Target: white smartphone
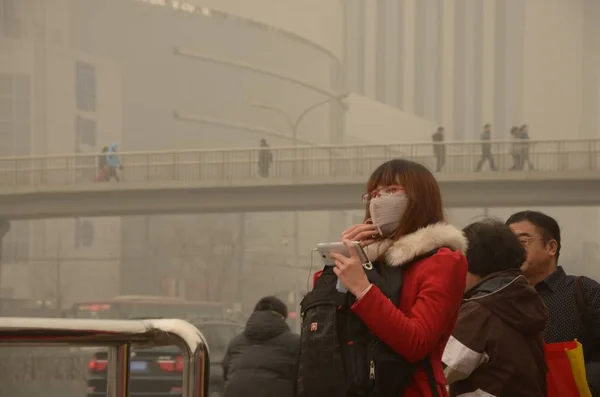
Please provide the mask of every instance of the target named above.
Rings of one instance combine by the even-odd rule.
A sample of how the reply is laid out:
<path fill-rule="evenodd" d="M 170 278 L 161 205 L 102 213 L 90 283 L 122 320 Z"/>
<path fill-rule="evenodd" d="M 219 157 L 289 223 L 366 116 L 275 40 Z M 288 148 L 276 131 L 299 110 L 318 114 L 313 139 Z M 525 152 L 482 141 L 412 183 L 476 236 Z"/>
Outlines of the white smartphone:
<path fill-rule="evenodd" d="M 338 253 L 350 258 L 349 248 L 342 242 L 334 242 L 332 243 L 320 243 L 316 245 L 316 249 L 323 261 L 326 266 L 335 266 L 335 261 L 330 257 L 330 253 Z M 362 247 L 358 241 L 352 241 L 352 243 L 356 249 L 362 264 L 365 264 L 370 262 L 367 256 Z"/>

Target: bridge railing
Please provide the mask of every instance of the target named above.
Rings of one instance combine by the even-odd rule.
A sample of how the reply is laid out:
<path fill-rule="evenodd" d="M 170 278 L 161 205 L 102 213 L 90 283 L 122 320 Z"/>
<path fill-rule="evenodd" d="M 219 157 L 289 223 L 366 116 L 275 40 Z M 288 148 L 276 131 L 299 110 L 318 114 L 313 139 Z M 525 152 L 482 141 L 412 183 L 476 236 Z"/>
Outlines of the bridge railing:
<path fill-rule="evenodd" d="M 436 166 L 435 146 L 442 147 L 445 155 L 445 164 L 440 172 L 458 174 L 463 173 L 468 174 L 473 173 L 482 157 L 482 142 L 448 142 L 441 144 L 426 143 L 371 145 L 351 145 L 271 148 L 272 161 L 269 166 L 268 177 L 303 180 L 329 177 L 368 176 L 380 163 L 393 158 L 407 158 L 421 163 L 435 170 Z M 118 153 L 124 169 L 118 174 L 123 182 L 176 181 L 200 181 L 223 184 L 264 178 L 259 169 L 260 159 L 268 157 L 268 153 L 260 148 L 212 150 L 185 150 Z M 513 167 L 515 150 L 527 147 L 528 157 L 535 170 L 552 172 L 600 170 L 600 139 L 573 139 L 569 140 L 493 141 L 489 143 L 497 170 L 506 171 Z M 99 171 L 97 166 L 100 154 L 69 154 L 63 155 L 0 158 L 0 186 L 33 185 L 64 185 L 93 183 Z M 484 165 L 483 172 L 489 171 L 488 165 Z M 526 160 L 525 170 L 530 166 Z"/>

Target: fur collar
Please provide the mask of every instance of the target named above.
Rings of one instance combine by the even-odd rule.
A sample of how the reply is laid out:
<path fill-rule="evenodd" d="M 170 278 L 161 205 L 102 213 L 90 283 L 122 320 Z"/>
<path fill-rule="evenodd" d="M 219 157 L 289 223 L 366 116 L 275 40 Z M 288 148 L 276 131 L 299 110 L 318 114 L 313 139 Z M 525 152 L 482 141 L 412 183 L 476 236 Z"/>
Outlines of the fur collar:
<path fill-rule="evenodd" d="M 462 231 L 451 225 L 444 223 L 436 223 L 420 229 L 413 233 L 402 237 L 395 242 L 388 239 L 375 243 L 365 248 L 365 252 L 370 260 L 373 261 L 385 254 L 388 266 L 400 266 L 409 262 L 416 257 L 431 251 L 437 248 L 447 247 L 465 254 L 468 246 L 468 242 Z"/>

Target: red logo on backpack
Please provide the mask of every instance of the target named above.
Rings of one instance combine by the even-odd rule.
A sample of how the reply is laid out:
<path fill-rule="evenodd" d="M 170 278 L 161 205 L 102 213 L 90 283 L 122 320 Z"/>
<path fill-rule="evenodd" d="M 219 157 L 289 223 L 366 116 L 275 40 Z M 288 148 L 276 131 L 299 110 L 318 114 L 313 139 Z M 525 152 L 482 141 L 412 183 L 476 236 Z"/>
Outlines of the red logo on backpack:
<path fill-rule="evenodd" d="M 314 322 L 315 323 L 311 323 L 310 329 L 312 333 L 313 332 L 317 331 L 318 325 L 318 323 Z"/>

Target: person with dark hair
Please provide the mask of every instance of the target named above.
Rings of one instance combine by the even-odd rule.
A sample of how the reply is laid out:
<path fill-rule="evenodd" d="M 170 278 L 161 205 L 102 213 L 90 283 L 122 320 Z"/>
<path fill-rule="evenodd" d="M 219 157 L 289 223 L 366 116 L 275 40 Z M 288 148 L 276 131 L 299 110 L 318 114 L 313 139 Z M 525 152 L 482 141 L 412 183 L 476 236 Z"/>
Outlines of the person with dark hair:
<path fill-rule="evenodd" d="M 432 140 L 434 143 L 433 150 L 436 161 L 436 172 L 441 172 L 445 164 L 446 158 L 446 148 L 444 142 L 444 126 L 439 126 L 436 131 L 432 136 Z"/>
<path fill-rule="evenodd" d="M 263 177 L 268 177 L 271 165 L 273 161 L 273 155 L 271 151 L 270 147 L 265 139 L 261 139 L 260 143 L 259 158 L 258 165 L 259 171 L 259 175 Z"/>
<path fill-rule="evenodd" d="M 513 126 L 510 131 L 510 135 L 515 142 L 512 143 L 511 152 L 513 159 L 513 164 L 510 170 L 513 171 L 523 170 L 524 166 L 523 150 L 523 146 L 521 142 L 519 142 L 520 138 L 520 128 L 516 126 Z"/>
<path fill-rule="evenodd" d="M 313 291 L 325 293 L 331 284 L 334 301 L 338 297 L 334 288 L 338 279 L 347 290 L 342 305 L 333 307 L 327 300 L 318 301 L 318 294 L 311 297 L 316 302 L 303 308 L 302 338 L 307 337 L 307 343 L 302 345 L 301 356 L 306 357 L 306 366 L 301 358 L 299 368 L 299 396 L 317 397 L 394 395 L 408 397 L 447 396 L 446 383 L 440 358 L 456 321 L 465 286 L 467 267 L 465 256 L 467 241 L 460 229 L 446 223 L 439 186 L 431 171 L 421 164 L 403 159 L 395 159 L 383 163 L 370 176 L 362 200 L 366 206 L 364 221 L 345 230 L 340 237 L 349 247 L 350 257 L 339 254 L 330 254 L 335 261 L 334 269 L 326 267 L 314 277 L 315 285 Z M 338 319 L 342 312 L 348 315 L 353 326 L 338 324 L 344 331 L 326 338 L 329 329 L 326 314 Z M 359 241 L 364 248 L 369 263 L 363 263 L 351 241 Z M 323 379 L 322 371 L 327 373 L 321 387 L 314 379 Z M 320 374 L 310 368 L 321 367 Z M 346 356 L 344 346 L 350 346 Z M 345 373 L 344 365 L 352 369 Z M 343 353 L 339 359 L 340 345 Z M 330 378 L 341 381 L 336 384 Z"/>
<path fill-rule="evenodd" d="M 294 397 L 296 377 L 296 363 L 299 346 L 299 336 L 291 332 L 286 322 L 288 311 L 285 303 L 273 296 L 268 296 L 259 300 L 242 333 L 233 338 L 229 344 L 226 354 L 222 362 L 223 372 L 225 383 L 224 397 L 240 397 L 250 395 L 254 397 Z"/>
<path fill-rule="evenodd" d="M 579 277 L 568 275 L 558 263 L 561 247 L 561 233 L 558 221 L 542 212 L 527 210 L 510 215 L 506 223 L 519 239 L 526 252 L 526 258 L 522 268 L 523 273 L 538 292 L 548 309 L 549 315 L 545 330 L 544 337 L 547 343 L 569 342 L 577 339 L 583 346 L 588 382 L 594 397 L 600 396 L 600 283 L 584 276 Z"/>
<path fill-rule="evenodd" d="M 482 142 L 481 146 L 482 150 L 482 156 L 476 167 L 476 172 L 481 171 L 483 164 L 488 160 L 491 171 L 497 171 L 493 156 L 491 144 L 490 142 L 491 138 L 491 124 L 487 123 L 484 127 L 483 131 L 480 137 L 481 142 Z"/>
<path fill-rule="evenodd" d="M 522 158 L 521 159 L 522 168 L 523 170 L 526 161 L 530 171 L 536 169 L 530 159 L 530 141 L 528 125 L 524 123 L 520 128 L 518 132 L 518 138 L 523 142 L 521 146 L 521 154 Z"/>
<path fill-rule="evenodd" d="M 101 155 L 98 156 L 97 164 L 98 170 L 95 180 L 104 182 L 108 181 L 108 177 L 109 175 L 108 170 L 108 166 L 106 160 L 106 155 L 108 151 L 108 146 L 104 146 L 102 150 Z"/>
<path fill-rule="evenodd" d="M 471 224 L 463 229 L 469 244 L 466 255 L 468 264 L 467 287 L 456 326 L 446 346 L 443 356 L 446 377 L 450 386 L 450 396 L 468 395 L 545 397 L 547 393 L 546 368 L 544 353 L 543 333 L 547 318 L 547 310 L 538 294 L 521 273 L 520 268 L 525 259 L 525 252 L 518 239 L 503 222 L 487 220 Z"/>

